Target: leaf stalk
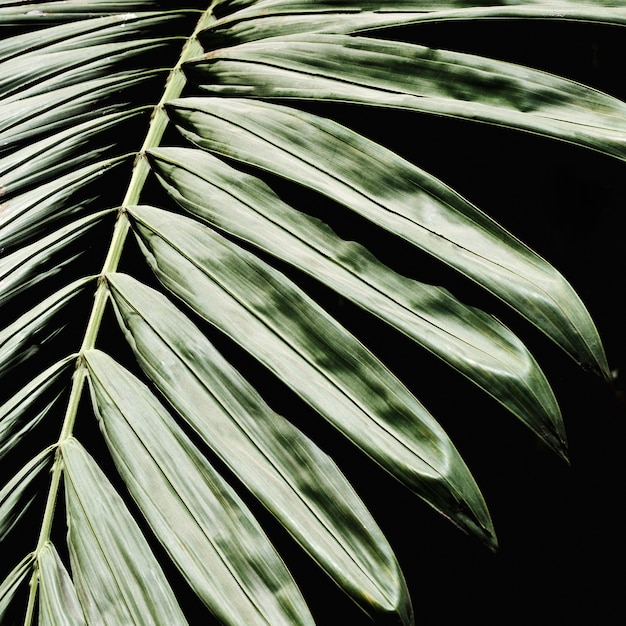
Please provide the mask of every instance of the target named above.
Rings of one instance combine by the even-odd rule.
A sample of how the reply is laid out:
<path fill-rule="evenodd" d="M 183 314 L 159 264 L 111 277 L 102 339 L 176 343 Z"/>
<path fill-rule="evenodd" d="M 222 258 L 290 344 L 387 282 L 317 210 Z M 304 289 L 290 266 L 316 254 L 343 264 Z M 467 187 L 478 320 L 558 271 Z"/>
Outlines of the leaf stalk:
<path fill-rule="evenodd" d="M 150 169 L 146 155 L 146 151 L 159 145 L 169 122 L 165 108 L 165 103 L 180 96 L 187 82 L 181 66 L 190 59 L 203 53 L 198 37 L 199 32 L 210 24 L 214 19 L 211 7 L 202 13 L 191 36 L 187 39 L 177 63 L 169 73 L 161 99 L 154 107 L 148 131 L 135 160 L 128 187 L 118 214 L 111 241 L 99 278 L 92 309 L 76 364 L 76 368 L 72 380 L 72 386 L 51 473 L 51 481 L 43 517 L 41 529 L 36 549 L 27 608 L 24 622 L 24 626 L 31 626 L 34 617 L 39 580 L 39 571 L 38 560 L 40 552 L 50 539 L 52 526 L 61 483 L 63 469 L 62 446 L 72 435 L 86 377 L 83 353 L 94 348 L 99 332 L 109 294 L 106 278 L 107 273 L 117 271 L 130 226 L 126 208 L 138 203 Z"/>

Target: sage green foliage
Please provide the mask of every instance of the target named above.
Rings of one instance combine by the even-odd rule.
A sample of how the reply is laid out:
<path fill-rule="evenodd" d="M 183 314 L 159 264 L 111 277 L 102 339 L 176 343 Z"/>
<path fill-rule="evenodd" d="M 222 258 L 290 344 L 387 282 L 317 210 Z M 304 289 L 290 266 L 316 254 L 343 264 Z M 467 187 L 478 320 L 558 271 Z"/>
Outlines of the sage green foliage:
<path fill-rule="evenodd" d="M 488 19 L 565 20 L 626 26 L 623 2 L 583 0 L 324 2 L 309 0 L 215 1 L 210 7 L 152 0 L 0 2 L 0 462 L 0 539 L 6 547 L 29 520 L 0 586 L 0 622 L 24 624 L 185 624 L 190 620 L 168 574 L 174 568 L 219 622 L 239 626 L 314 623 L 305 598 L 254 511 L 262 506 L 344 592 L 374 620 L 391 614 L 403 625 L 413 624 L 412 598 L 392 547 L 335 459 L 298 426 L 298 416 L 276 412 L 270 388 L 256 388 L 236 354 L 243 352 L 298 400 L 444 517 L 492 550 L 497 548 L 496 532 L 479 487 L 451 438 L 410 387 L 367 346 L 368 340 L 330 311 L 311 283 L 398 331 L 409 346 L 424 348 L 489 395 L 557 455 L 567 459 L 565 425 L 549 382 L 524 342 L 488 311 L 468 306 L 446 288 L 419 282 L 382 262 L 353 231 L 342 235 L 317 215 L 315 197 L 455 270 L 506 304 L 587 370 L 609 381 L 610 373 L 600 338 L 585 305 L 563 275 L 461 194 L 398 152 L 323 111 L 352 106 L 355 114 L 397 111 L 458 119 L 530 133 L 626 160 L 626 103 L 568 79 L 498 60 L 393 40 L 393 29 L 429 22 Z M 288 195 L 282 185 L 301 189 L 301 199 Z"/>

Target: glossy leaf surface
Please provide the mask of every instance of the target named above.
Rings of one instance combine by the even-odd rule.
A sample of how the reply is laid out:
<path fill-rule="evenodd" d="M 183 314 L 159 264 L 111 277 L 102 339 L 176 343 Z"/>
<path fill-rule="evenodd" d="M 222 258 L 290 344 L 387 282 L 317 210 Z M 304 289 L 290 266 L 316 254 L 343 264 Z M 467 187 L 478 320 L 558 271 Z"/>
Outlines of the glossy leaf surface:
<path fill-rule="evenodd" d="M 403 615 L 403 622 L 408 623 L 411 610 L 403 579 L 392 551 L 374 520 L 333 461 L 302 433 L 270 408 L 257 393 L 217 351 L 203 335 L 199 329 L 163 296 L 126 275 L 107 275 L 118 315 L 143 369 L 185 420 L 321 566 L 344 589 L 366 610 L 372 605 L 383 611 L 397 611 Z"/>
<path fill-rule="evenodd" d="M 438 2 L 421 0 L 362 2 L 357 5 L 344 1 L 318 2 L 314 0 L 267 0 L 262 2 L 217 2 L 215 10 L 220 19 L 201 33 L 201 39 L 209 45 L 224 47 L 255 40 L 299 33 L 384 33 L 395 27 L 403 27 L 430 23 L 473 20 L 506 20 L 517 19 L 545 21 L 566 20 L 626 26 L 626 11 L 621 0 L 549 0 L 487 1 L 445 0 Z"/>
<path fill-rule="evenodd" d="M 91 352 L 87 355 L 91 387 L 108 445 L 118 468 L 152 528 L 194 590 L 225 624 L 311 624 L 311 618 L 289 574 L 250 512 L 236 494 L 202 457 L 198 450 L 173 421 L 164 408 L 143 384 L 103 353 Z"/>
<path fill-rule="evenodd" d="M 217 51 L 203 60 L 187 64 L 186 69 L 192 79 L 213 94 L 258 97 L 273 99 L 305 98 L 401 109 L 492 124 L 547 136 L 582 145 L 626 160 L 626 105 L 621 101 L 574 82 L 528 68 L 484 58 L 408 44 L 358 37 L 331 35 L 301 35 L 258 42 Z"/>
<path fill-rule="evenodd" d="M 441 182 L 382 146 L 331 120 L 276 105 L 242 99 L 190 98 L 171 102 L 168 107 L 172 118 L 190 140 L 208 150 L 269 171 L 309 187 L 331 198 L 455 268 L 480 284 L 506 302 L 549 336 L 578 361 L 608 377 L 608 367 L 595 326 L 580 299 L 567 282 L 557 271 L 465 199 Z"/>
<path fill-rule="evenodd" d="M 132 213 L 143 245 L 155 272 L 168 288 L 257 358 L 352 441 L 400 480 L 461 527 L 489 544 L 495 541 L 491 521 L 479 491 L 451 441 L 428 412 L 375 356 L 331 318 L 283 275 L 194 221 L 148 207 L 132 207 Z"/>
<path fill-rule="evenodd" d="M 389 268 L 356 243 L 343 240 L 322 222 L 288 205 L 262 181 L 237 170 L 201 151 L 184 148 L 163 148 L 150 153 L 153 164 L 168 192 L 189 212 L 313 276 L 359 306 L 393 326 L 464 374 L 523 420 L 550 445 L 563 454 L 565 436 L 559 410 L 550 388 L 537 364 L 518 338 L 495 319 L 458 301 L 446 290 L 407 279 Z"/>
<path fill-rule="evenodd" d="M 234 626 L 327 623 L 333 611 L 337 596 L 364 620 L 410 626 L 428 610 L 445 619 L 452 609 L 427 593 L 433 579 L 471 616 L 452 578 L 468 592 L 482 584 L 484 607 L 497 592 L 473 570 L 446 566 L 446 547 L 428 530 L 429 506 L 492 549 L 497 545 L 491 517 L 474 476 L 507 469 L 489 465 L 511 444 L 501 427 L 513 413 L 556 453 L 566 458 L 565 427 L 550 383 L 559 366 L 542 360 L 543 332 L 578 362 L 609 380 L 611 373 L 595 326 L 579 296 L 541 244 L 534 252 L 490 217 L 519 207 L 507 204 L 500 213 L 482 205 L 488 194 L 458 194 L 453 152 L 436 173 L 429 155 L 440 149 L 440 137 L 410 134 L 433 119 L 444 128 L 468 128 L 559 148 L 567 164 L 592 153 L 618 168 L 623 160 L 626 109 L 618 88 L 609 95 L 564 76 L 514 64 L 505 41 L 495 58 L 478 56 L 453 37 L 455 51 L 420 46 L 423 30 L 493 25 L 529 29 L 548 22 L 615 37 L 626 23 L 624 4 L 616 0 L 419 1 L 216 0 L 210 7 L 198 0 L 67 0 L 61 1 L 0 0 L 0 476 L 0 622 L 25 626 L 61 624 L 180 624 L 213 621 Z M 550 525 L 534 512 L 518 481 L 504 489 L 528 527 Z M 391 540 L 395 515 L 412 529 L 408 540 Z M 496 399 L 493 430 L 480 400 L 482 392 Z M 400 487 L 386 472 L 408 487 L 406 506 L 392 500 Z M 584 433 L 610 440 L 598 420 Z M 421 557 L 433 546 L 443 558 L 435 563 Z M 327 588 L 316 597 L 312 579 L 318 575 Z M 392 128 L 392 115 L 409 121 L 406 128 Z M 524 464 L 524 486 L 534 479 Z M 569 246 L 567 227 L 558 235 Z"/>
<path fill-rule="evenodd" d="M 148 544 L 124 503 L 93 459 L 75 439 L 63 443 L 62 452 L 65 469 L 65 490 L 69 532 L 68 542 L 74 580 L 88 622 L 106 621 L 116 624 L 126 623 L 145 624 L 186 624 L 173 594 Z"/>

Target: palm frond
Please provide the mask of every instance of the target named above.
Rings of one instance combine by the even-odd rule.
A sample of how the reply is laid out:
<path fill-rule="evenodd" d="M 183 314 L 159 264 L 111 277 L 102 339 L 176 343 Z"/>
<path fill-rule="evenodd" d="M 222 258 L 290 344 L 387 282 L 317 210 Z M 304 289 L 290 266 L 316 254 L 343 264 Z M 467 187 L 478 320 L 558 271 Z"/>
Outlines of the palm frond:
<path fill-rule="evenodd" d="M 39 558 L 40 576 L 40 584 L 39 623 L 50 626 L 68 623 L 80 625 L 86 624 L 82 607 L 70 576 L 53 544 L 48 542 L 41 550 Z"/>
<path fill-rule="evenodd" d="M 207 47 L 215 49 L 267 38 L 302 33 L 360 33 L 378 36 L 396 28 L 406 28 L 432 23 L 490 20 L 529 20 L 609 24 L 621 26 L 626 25 L 626 11 L 621 0 L 486 0 L 477 2 L 470 0 L 402 0 L 398 2 L 379 0 L 355 4 L 344 0 L 323 2 L 311 0 L 266 0 L 245 2 L 227 1 L 215 3 L 214 12 L 219 19 L 200 33 L 200 40 Z"/>
<path fill-rule="evenodd" d="M 0 492 L 0 540 L 7 546 L 22 530 L 19 553 L 2 565 L 0 620 L 29 624 L 185 624 L 192 621 L 176 587 L 184 583 L 221 624 L 312 624 L 314 615 L 266 525 L 277 524 L 366 615 L 408 625 L 414 620 L 409 589 L 392 546 L 336 460 L 297 417 L 276 410 L 271 394 L 293 397 L 292 405 L 325 423 L 444 517 L 491 549 L 498 545 L 491 517 L 475 479 L 451 438 L 406 382 L 371 346 L 367 333 L 328 309 L 328 294 L 435 356 L 501 404 L 552 450 L 567 460 L 566 430 L 551 385 L 525 343 L 489 311 L 465 304 L 448 289 L 420 282 L 380 259 L 361 237 L 362 224 L 410 250 L 415 264 L 424 252 L 501 300 L 584 367 L 609 380 L 609 367 L 597 329 L 580 297 L 562 274 L 474 204 L 375 134 L 331 114 L 339 109 L 376 115 L 391 111 L 464 120 L 544 137 L 625 160 L 626 106 L 621 100 L 561 77 L 502 61 L 395 41 L 391 32 L 422 23 L 482 19 L 554 19 L 625 26 L 626 16 L 620 3 L 579 1 L 500 3 L 463 0 L 344 3 L 273 0 L 201 3 L 69 1 L 38 3 L 0 0 L 0 457 L 7 478 Z M 350 218 L 341 233 L 317 209 L 323 201 Z"/>

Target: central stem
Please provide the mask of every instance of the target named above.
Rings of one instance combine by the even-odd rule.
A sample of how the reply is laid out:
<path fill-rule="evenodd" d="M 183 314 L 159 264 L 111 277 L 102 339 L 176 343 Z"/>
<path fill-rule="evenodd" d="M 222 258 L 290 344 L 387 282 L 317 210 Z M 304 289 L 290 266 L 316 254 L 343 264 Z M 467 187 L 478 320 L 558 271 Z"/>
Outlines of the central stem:
<path fill-rule="evenodd" d="M 192 36 L 187 40 L 176 65 L 169 74 L 162 97 L 154 109 L 147 134 L 135 160 L 130 181 L 118 214 L 111 241 L 99 278 L 91 313 L 77 360 L 71 390 L 52 469 L 51 482 L 43 517 L 42 525 L 35 553 L 35 562 L 30 584 L 30 592 L 24 625 L 31 626 L 33 619 L 39 580 L 38 555 L 45 544 L 50 540 L 52 524 L 60 487 L 63 470 L 62 445 L 72 434 L 86 378 L 86 370 L 82 355 L 87 350 L 93 349 L 100 329 L 109 293 L 105 278 L 106 274 L 117 270 L 130 226 L 126 208 L 138 203 L 142 191 L 150 169 L 146 156 L 146 151 L 159 145 L 168 123 L 168 119 L 164 107 L 165 103 L 180 96 L 186 83 L 186 79 L 182 70 L 182 63 L 204 52 L 197 38 L 198 33 L 214 19 L 210 8 L 201 15 Z"/>

